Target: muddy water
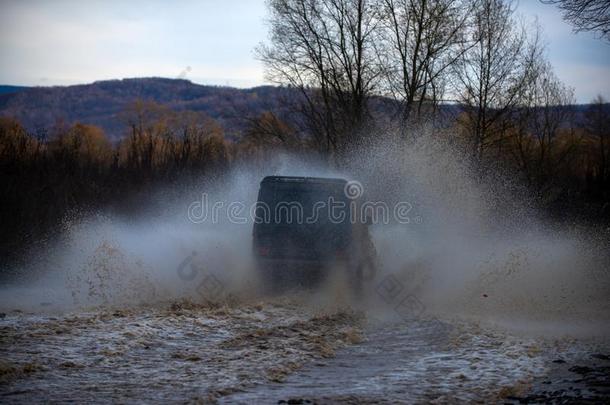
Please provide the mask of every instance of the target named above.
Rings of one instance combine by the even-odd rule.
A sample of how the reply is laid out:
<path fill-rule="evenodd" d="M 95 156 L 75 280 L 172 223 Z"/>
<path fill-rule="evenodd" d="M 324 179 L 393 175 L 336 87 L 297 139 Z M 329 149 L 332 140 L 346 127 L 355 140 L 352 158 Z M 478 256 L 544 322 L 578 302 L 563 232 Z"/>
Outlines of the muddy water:
<path fill-rule="evenodd" d="M 210 401 L 252 384 L 267 381 L 280 381 L 293 370 L 314 359 L 332 356 L 337 348 L 346 344 L 356 334 L 357 317 L 349 312 L 314 313 L 288 303 L 274 303 L 232 306 L 203 306 L 175 303 L 165 308 L 149 308 L 125 311 L 103 311 L 54 317 L 16 313 L 6 314 L 0 321 L 0 400 L 4 403 L 19 403 L 35 401 L 118 402 Z"/>
<path fill-rule="evenodd" d="M 269 403 L 288 402 L 407 403 L 502 402 L 525 396 L 548 378 L 558 357 L 571 361 L 595 351 L 588 343 L 566 339 L 555 340 L 521 337 L 472 323 L 426 319 L 387 322 L 343 309 L 326 310 L 314 309 L 293 300 L 280 299 L 268 302 L 197 305 L 185 302 L 126 310 L 104 310 L 52 316 L 10 312 L 0 319 L 0 402 L 5 403 L 56 401 L 92 402 L 178 402 Z"/>
<path fill-rule="evenodd" d="M 328 361 L 314 364 L 292 375 L 283 384 L 268 384 L 222 399 L 227 403 L 276 403 L 280 401 L 331 403 L 337 402 L 374 403 L 394 403 L 476 401 L 493 401 L 508 393 L 518 392 L 527 382 L 545 371 L 544 360 L 538 354 L 541 350 L 534 341 L 510 338 L 499 333 L 486 331 L 472 325 L 456 325 L 434 320 L 414 320 L 407 323 L 369 326 L 365 342 L 342 350 L 336 357 Z"/>

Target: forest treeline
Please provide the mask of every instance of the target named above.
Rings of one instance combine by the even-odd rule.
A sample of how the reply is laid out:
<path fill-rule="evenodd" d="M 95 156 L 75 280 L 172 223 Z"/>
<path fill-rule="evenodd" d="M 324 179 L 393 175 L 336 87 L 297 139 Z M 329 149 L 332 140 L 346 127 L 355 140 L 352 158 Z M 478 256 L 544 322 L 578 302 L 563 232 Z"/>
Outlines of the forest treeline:
<path fill-rule="evenodd" d="M 243 123 L 240 137 L 228 136 L 223 125 L 206 114 L 144 100 L 133 102 L 119 114 L 123 138 L 111 141 L 101 128 L 92 125 L 58 121 L 49 129 L 30 131 L 13 117 L 0 118 L 0 169 L 2 198 L 0 243 L 2 258 L 7 258 L 59 228 L 60 221 L 73 210 L 98 208 L 139 198 L 156 186 L 194 178 L 216 178 L 242 162 L 263 161 L 280 150 L 314 154 L 337 166 L 349 167 L 353 146 L 369 143 L 389 128 L 405 143 L 427 132 L 420 128 L 437 127 L 436 134 L 450 142 L 477 174 L 500 170 L 527 186 L 541 207 L 554 214 L 583 215 L 594 221 L 610 219 L 610 105 L 599 95 L 576 120 L 573 91 L 558 79 L 545 55 L 539 26 L 525 23 L 516 17 L 514 3 L 507 0 L 269 0 L 271 38 L 256 51 L 265 66 L 268 79 L 298 95 L 282 100 L 282 111 L 271 110 L 240 117 Z M 441 116 L 448 102 L 454 107 L 451 117 Z"/>
<path fill-rule="evenodd" d="M 120 142 L 113 144 L 99 127 L 80 123 L 69 125 L 58 122 L 43 139 L 29 132 L 15 118 L 0 118 L 0 170 L 2 199 L 0 244 L 3 258 L 9 259 L 33 242 L 53 234 L 61 228 L 61 220 L 72 211 L 142 203 L 155 186 L 204 178 L 216 179 L 240 163 L 264 162 L 279 150 L 320 155 L 320 147 L 313 138 L 304 138 L 296 128 L 269 111 L 248 120 L 247 129 L 240 141 L 227 141 L 221 125 L 204 114 L 187 111 L 178 112 L 153 102 L 139 101 L 132 104 L 124 113 L 126 137 Z M 607 136 L 610 105 L 600 98 L 586 109 L 584 125 L 578 127 L 569 125 L 569 120 L 558 121 L 557 114 L 570 114 L 570 110 L 536 108 L 515 112 L 515 126 L 498 141 L 493 148 L 494 158 L 530 187 L 532 194 L 540 196 L 542 207 L 565 211 L 566 207 L 588 210 L 588 215 L 609 217 L 608 158 L 609 149 Z M 470 144 L 462 129 L 471 116 L 462 112 L 450 126 L 441 131 L 449 141 L 456 141 L 457 148 L 467 149 Z"/>
<path fill-rule="evenodd" d="M 257 115 L 267 110 L 278 111 L 282 110 L 281 99 L 296 94 L 289 89 L 275 86 L 262 86 L 246 89 L 196 84 L 184 79 L 152 77 L 141 77 L 116 80 L 104 80 L 81 85 L 43 87 L 9 88 L 5 95 L 0 85 L 0 116 L 16 117 L 24 126 L 33 132 L 47 132 L 59 118 L 71 123 L 82 122 L 102 128 L 113 142 L 120 140 L 125 136 L 124 123 L 120 117 L 127 105 L 138 99 L 153 101 L 176 110 L 187 110 L 204 113 L 222 124 L 227 137 L 233 137 L 243 131 L 243 121 L 239 118 L 245 115 Z"/>

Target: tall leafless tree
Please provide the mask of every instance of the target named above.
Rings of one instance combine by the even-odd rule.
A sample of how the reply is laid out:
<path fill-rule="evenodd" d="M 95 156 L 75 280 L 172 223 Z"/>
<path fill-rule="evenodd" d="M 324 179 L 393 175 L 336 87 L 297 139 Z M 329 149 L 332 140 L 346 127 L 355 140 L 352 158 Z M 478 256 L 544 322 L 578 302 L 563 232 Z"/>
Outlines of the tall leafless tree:
<path fill-rule="evenodd" d="M 597 165 L 595 177 L 601 189 L 608 183 L 610 176 L 609 160 L 610 158 L 610 106 L 602 96 L 597 96 L 588 109 L 585 114 L 586 121 L 585 126 L 586 132 L 593 140 L 597 154 Z"/>
<path fill-rule="evenodd" d="M 564 19 L 574 26 L 575 32 L 587 31 L 591 31 L 595 32 L 606 41 L 610 41 L 610 0 L 540 0 L 544 3 L 549 4 L 556 4 L 562 10 Z"/>
<path fill-rule="evenodd" d="M 422 106 L 427 102 L 435 106 L 442 96 L 444 76 L 450 66 L 456 62 L 475 42 L 465 36 L 473 2 L 461 0 L 381 0 L 379 4 L 382 30 L 381 40 L 378 48 L 385 81 L 384 90 L 398 101 L 400 106 L 400 118 L 403 128 L 406 128 L 413 114 L 419 116 L 422 111 Z"/>
<path fill-rule="evenodd" d="M 454 83 L 459 102 L 464 106 L 464 113 L 460 121 L 471 143 L 471 152 L 473 161 L 476 165 L 481 161 L 485 150 L 492 147 L 501 140 L 502 134 L 506 129 L 506 119 L 510 113 L 518 104 L 524 88 L 533 80 L 535 61 L 540 59 L 540 48 L 537 31 L 533 37 L 529 37 L 526 28 L 517 22 L 514 15 L 515 3 L 511 0 L 478 0 L 472 32 L 476 45 L 466 51 L 460 62 L 453 65 Z"/>
<path fill-rule="evenodd" d="M 362 128 L 368 116 L 368 101 L 374 90 L 379 73 L 372 48 L 378 20 L 372 0 L 269 0 L 271 36 L 269 44 L 258 47 L 258 55 L 265 65 L 268 79 L 276 83 L 299 89 L 303 100 L 301 111 L 305 116 L 310 131 L 325 151 L 332 155 L 341 155 L 355 138 L 362 134 Z"/>
<path fill-rule="evenodd" d="M 573 90 L 561 82 L 554 73 L 551 64 L 544 59 L 539 59 L 536 63 L 531 76 L 532 80 L 523 89 L 520 104 L 511 118 L 514 123 L 514 135 L 510 140 L 513 145 L 509 150 L 513 155 L 518 167 L 529 185 L 542 193 L 550 185 L 549 180 L 567 164 L 578 143 L 572 142 L 560 142 L 561 133 L 568 131 L 573 133 L 574 101 Z"/>

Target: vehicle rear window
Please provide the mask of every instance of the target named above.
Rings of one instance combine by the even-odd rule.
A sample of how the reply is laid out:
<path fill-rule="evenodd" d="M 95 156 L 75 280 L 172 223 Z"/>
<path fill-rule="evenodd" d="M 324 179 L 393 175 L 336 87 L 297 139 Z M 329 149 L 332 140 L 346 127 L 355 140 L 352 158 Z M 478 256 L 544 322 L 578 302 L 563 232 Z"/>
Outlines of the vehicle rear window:
<path fill-rule="evenodd" d="M 263 182 L 260 189 L 256 215 L 257 219 L 254 229 L 256 236 L 271 241 L 288 245 L 296 245 L 317 250 L 335 250 L 344 246 L 349 240 L 351 228 L 349 220 L 348 209 L 349 200 L 345 197 L 342 183 L 305 183 Z M 332 214 L 329 208 L 332 203 L 336 206 Z"/>

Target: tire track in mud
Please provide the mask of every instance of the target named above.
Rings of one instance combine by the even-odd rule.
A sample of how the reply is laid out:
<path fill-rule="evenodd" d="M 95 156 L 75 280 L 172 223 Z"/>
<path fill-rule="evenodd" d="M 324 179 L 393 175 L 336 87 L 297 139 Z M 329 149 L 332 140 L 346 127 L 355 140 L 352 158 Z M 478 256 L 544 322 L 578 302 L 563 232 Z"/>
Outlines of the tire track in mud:
<path fill-rule="evenodd" d="M 329 404 L 340 403 L 352 404 L 439 403 L 509 403 L 530 398 L 540 398 L 540 381 L 558 377 L 553 371 L 552 359 L 569 352 L 574 356 L 582 356 L 595 349 L 580 342 L 568 340 L 550 340 L 515 336 L 476 324 L 457 321 L 445 322 L 434 319 L 420 320 L 384 325 L 369 324 L 362 344 L 347 347 L 338 352 L 336 357 L 322 362 L 316 362 L 291 375 L 282 383 L 264 384 L 221 399 L 221 403 Z M 602 398 L 610 399 L 610 394 Z"/>

